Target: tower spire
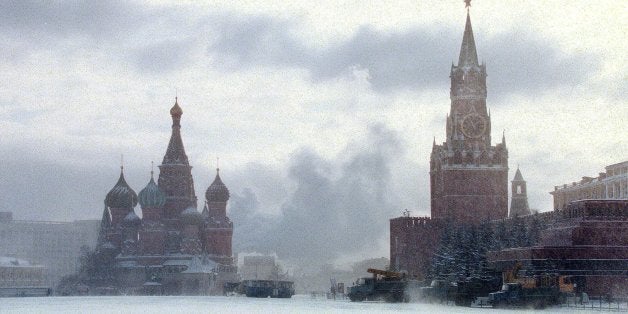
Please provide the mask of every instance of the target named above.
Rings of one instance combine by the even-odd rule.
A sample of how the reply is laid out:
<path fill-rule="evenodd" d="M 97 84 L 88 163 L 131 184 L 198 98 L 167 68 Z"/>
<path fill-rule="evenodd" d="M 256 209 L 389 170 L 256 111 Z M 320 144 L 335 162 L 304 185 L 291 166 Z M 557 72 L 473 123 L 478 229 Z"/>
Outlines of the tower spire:
<path fill-rule="evenodd" d="M 503 130 L 502 143 L 504 145 L 506 145 L 505 134 L 505 129 Z"/>
<path fill-rule="evenodd" d="M 170 113 L 173 121 L 171 138 L 165 155 L 162 164 L 182 164 L 189 165 L 188 159 L 182 142 L 180 131 L 181 128 L 180 121 L 183 112 L 181 108 L 178 103 L 178 97 L 175 97 L 175 102 L 174 106 L 170 109 Z"/>
<path fill-rule="evenodd" d="M 471 22 L 469 12 L 467 12 L 467 16 L 465 28 L 460 53 L 458 65 L 459 67 L 468 66 L 479 66 L 478 60 Z M 470 0 L 468 4 L 470 7 Z"/>
<path fill-rule="evenodd" d="M 523 178 L 520 170 L 517 164 L 517 169 L 514 177 L 511 183 L 511 205 L 510 210 L 509 217 L 523 216 L 531 214 L 527 198 L 527 191 L 526 182 Z"/>
<path fill-rule="evenodd" d="M 191 172 L 191 167 L 185 151 L 181 135 L 181 129 L 180 120 L 183 112 L 178 103 L 178 95 L 175 99 L 175 103 L 169 111 L 173 121 L 171 137 L 161 165 L 158 166 L 159 170 L 158 183 L 159 188 L 166 194 L 166 202 L 163 208 L 163 214 L 166 219 L 179 219 L 181 212 L 190 206 L 196 207 L 197 201 L 194 189 L 193 178 Z"/>
<path fill-rule="evenodd" d="M 517 167 L 517 168 L 513 181 L 524 181 L 524 179 L 523 178 L 518 164 Z"/>

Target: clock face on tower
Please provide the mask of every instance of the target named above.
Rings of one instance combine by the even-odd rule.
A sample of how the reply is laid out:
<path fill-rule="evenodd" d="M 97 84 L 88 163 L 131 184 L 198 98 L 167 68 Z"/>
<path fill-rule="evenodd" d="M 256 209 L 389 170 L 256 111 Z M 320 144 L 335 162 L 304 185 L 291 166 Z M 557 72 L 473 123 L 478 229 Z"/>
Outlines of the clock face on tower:
<path fill-rule="evenodd" d="M 477 138 L 481 137 L 484 133 L 486 129 L 487 124 L 485 119 L 481 115 L 474 113 L 464 116 L 461 123 L 462 131 L 465 136 L 472 138 Z"/>

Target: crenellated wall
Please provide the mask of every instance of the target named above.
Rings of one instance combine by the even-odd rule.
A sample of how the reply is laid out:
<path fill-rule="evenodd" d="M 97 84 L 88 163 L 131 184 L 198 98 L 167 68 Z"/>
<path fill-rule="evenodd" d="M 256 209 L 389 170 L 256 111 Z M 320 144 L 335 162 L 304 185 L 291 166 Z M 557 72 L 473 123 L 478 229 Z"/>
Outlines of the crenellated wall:
<path fill-rule="evenodd" d="M 405 216 L 401 217 L 390 219 L 390 253 L 391 267 L 393 270 L 405 272 L 410 276 L 419 279 L 424 279 L 425 274 L 431 263 L 431 257 L 438 246 L 442 230 L 445 225 L 444 220 L 433 219 L 429 217 L 412 217 Z"/>

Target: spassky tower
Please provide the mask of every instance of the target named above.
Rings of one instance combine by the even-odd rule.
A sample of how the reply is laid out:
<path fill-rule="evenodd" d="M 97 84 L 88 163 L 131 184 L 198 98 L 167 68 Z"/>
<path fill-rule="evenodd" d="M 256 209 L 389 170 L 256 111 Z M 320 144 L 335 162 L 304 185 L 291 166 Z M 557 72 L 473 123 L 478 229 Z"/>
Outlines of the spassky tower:
<path fill-rule="evenodd" d="M 452 63 L 450 75 L 451 83 L 450 96 L 451 102 L 450 111 L 446 118 L 446 140 L 439 146 L 434 139 L 430 162 L 431 218 L 444 218 L 461 223 L 478 223 L 482 221 L 506 218 L 508 211 L 508 153 L 504 136 L 502 142 L 493 146 L 491 142 L 491 118 L 486 105 L 487 90 L 486 85 L 486 65 L 479 63 L 469 13 L 468 11 L 459 58 L 457 66 Z"/>

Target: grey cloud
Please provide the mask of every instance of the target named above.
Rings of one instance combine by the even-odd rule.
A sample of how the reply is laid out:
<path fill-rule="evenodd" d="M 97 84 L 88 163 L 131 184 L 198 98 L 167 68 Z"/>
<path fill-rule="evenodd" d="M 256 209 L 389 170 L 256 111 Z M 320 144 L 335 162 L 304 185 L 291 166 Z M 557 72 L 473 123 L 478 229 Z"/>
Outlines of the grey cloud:
<path fill-rule="evenodd" d="M 7 61 L 13 62 L 20 61 L 33 50 L 44 50 L 56 52 L 60 60 L 75 58 L 74 51 L 85 49 L 103 52 L 110 62 L 129 62 L 135 65 L 138 72 L 151 74 L 169 72 L 178 67 L 182 68 L 190 59 L 191 34 L 186 29 L 192 22 L 186 18 L 185 9 L 174 7 L 162 7 L 128 1 L 7 1 L 0 3 L 0 37 L 7 42 L 6 47 L 0 48 Z"/>
<path fill-rule="evenodd" d="M 8 120 L 19 123 L 27 124 L 31 122 L 33 118 L 40 116 L 45 113 L 31 109 L 26 108 L 18 101 L 12 101 L 2 99 L 0 102 L 0 108 L 4 109 L 6 115 L 6 120 Z M 0 121 L 5 119 L 0 117 Z"/>
<path fill-rule="evenodd" d="M 26 1 L 0 2 L 0 38 L 9 42 L 8 47 L 0 48 L 8 60 L 19 60 L 21 55 L 34 47 L 42 49 L 67 46 L 58 53 L 65 56 L 76 46 L 75 39 L 88 39 L 80 46 L 106 51 L 113 59 L 132 62 L 140 73 L 159 74 L 182 68 L 193 61 L 186 46 L 172 46 L 183 43 L 198 46 L 200 38 L 212 38 L 208 51 L 214 65 L 225 70 L 244 70 L 257 66 L 300 68 L 307 70 L 312 81 L 320 82 L 346 75 L 356 68 L 368 70 L 371 86 L 376 92 L 387 93 L 402 90 L 424 90 L 447 87 L 449 66 L 452 60 L 456 60 L 462 34 L 463 20 L 455 30 L 438 25 L 398 31 L 379 31 L 367 25 L 360 27 L 350 38 L 319 47 L 308 43 L 295 34 L 300 30 L 295 22 L 266 16 L 243 16 L 224 11 L 192 12 L 189 8 L 161 7 L 129 2 L 105 1 L 79 2 L 70 1 L 50 2 Z M 600 66 L 599 57 L 586 52 L 568 54 L 555 44 L 532 33 L 514 30 L 491 38 L 483 38 L 476 31 L 476 38 L 480 57 L 486 60 L 489 74 L 489 90 L 492 95 L 539 93 L 558 87 L 576 85 L 586 81 Z"/>
<path fill-rule="evenodd" d="M 179 41 L 171 40 L 167 40 L 136 49 L 134 53 L 134 63 L 140 72 L 152 74 L 163 74 L 178 69 L 183 69 L 189 62 L 191 58 L 191 52 L 194 48 L 194 41 L 189 39 Z"/>
<path fill-rule="evenodd" d="M 385 234 L 388 225 L 380 223 L 400 211 L 392 186 L 391 164 L 398 161 L 403 152 L 397 134 L 380 125 L 370 127 L 367 149 L 348 150 L 347 155 L 337 160 L 328 160 L 308 149 L 304 149 L 294 154 L 290 162 L 287 179 L 295 185 L 295 189 L 290 194 L 282 206 L 282 213 L 278 216 L 267 216 L 268 220 L 261 220 L 258 212 L 254 215 L 257 204 L 255 195 L 249 191 L 235 198 L 235 202 L 230 205 L 230 211 L 236 226 L 253 226 L 261 221 L 265 222 L 250 234 L 239 233 L 244 239 L 237 240 L 258 251 L 269 252 L 276 252 L 280 258 L 299 263 L 320 264 L 330 261 L 342 254 L 370 247 Z M 261 235 L 258 230 L 264 230 Z"/>
<path fill-rule="evenodd" d="M 242 18 L 231 15 L 218 17 L 210 22 L 210 27 L 217 31 L 217 38 L 209 49 L 218 52 L 219 62 L 227 68 L 253 66 L 258 64 L 269 65 L 280 64 L 296 66 L 308 58 L 306 49 L 289 31 L 291 24 L 285 21 L 276 20 L 263 16 L 253 16 Z"/>
<path fill-rule="evenodd" d="M 412 32 L 404 33 L 380 33 L 368 26 L 361 27 L 356 34 L 346 42 L 339 42 L 323 49 L 308 46 L 293 34 L 294 25 L 287 22 L 266 17 L 255 16 L 248 18 L 236 18 L 224 20 L 216 25 L 219 36 L 209 47 L 209 53 L 216 57 L 215 64 L 230 69 L 242 69 L 258 65 L 295 67 L 308 69 L 314 81 L 322 81 L 342 76 L 353 68 L 368 69 L 370 76 L 370 81 L 374 89 L 381 91 L 403 88 L 429 88 L 444 82 L 439 76 L 446 77 L 438 68 L 444 66 L 434 61 L 432 54 L 446 54 L 445 46 L 440 45 L 440 39 L 433 34 Z"/>
<path fill-rule="evenodd" d="M 130 2 L 118 1 L 27 1 L 4 1 L 0 3 L 0 29 L 13 31 L 21 35 L 44 34 L 40 39 L 44 39 L 52 35 L 56 36 L 50 40 L 55 40 L 57 36 L 62 37 L 81 35 L 86 35 L 95 39 L 124 33 L 133 29 L 147 18 L 146 10 Z"/>
<path fill-rule="evenodd" d="M 229 206 L 229 217 L 234 223 L 233 248 L 235 252 L 259 252 L 261 249 L 260 244 L 264 239 L 270 235 L 270 230 L 274 226 L 275 221 L 272 216 L 262 214 L 260 208 L 260 204 L 255 194 L 251 188 L 245 188 L 242 192 L 236 193 L 232 193 Z"/>
<path fill-rule="evenodd" d="M 0 211 L 13 211 L 15 219 L 72 221 L 78 219 L 97 219 L 97 208 L 102 208 L 102 202 L 107 192 L 115 183 L 119 174 L 114 167 L 104 167 L 98 161 L 94 161 L 94 167 L 83 167 L 65 162 L 48 161 L 37 157 L 38 153 L 36 146 L 29 151 L 24 147 L 19 149 L 4 150 L 0 155 L 1 160 L 0 167 Z M 127 171 L 127 177 L 140 177 L 147 178 L 146 173 L 141 176 L 133 171 Z M 137 187 L 137 183 L 133 180 L 130 185 Z"/>
<path fill-rule="evenodd" d="M 600 69 L 601 61 L 598 56 L 585 52 L 569 54 L 563 51 L 554 43 L 548 40 L 526 32 L 515 32 L 505 33 L 490 39 L 483 50 L 486 54 L 483 58 L 487 64 L 489 93 L 499 95 L 512 93 L 529 94 L 542 93 L 557 87 L 574 87 L 579 84 L 586 82 L 588 78 Z"/>
<path fill-rule="evenodd" d="M 289 188 L 282 169 L 277 168 L 257 162 L 250 162 L 241 168 L 225 173 L 223 180 L 229 186 L 233 187 L 233 191 L 243 196 L 252 194 L 256 196 L 255 201 L 263 205 L 251 207 L 257 209 L 262 213 L 267 214 L 278 213 L 281 206 L 289 194 Z M 229 208 L 238 208 L 234 205 Z M 212 180 L 214 174 L 210 173 Z M 248 190 L 248 192 L 242 190 Z"/>
<path fill-rule="evenodd" d="M 383 93 L 406 89 L 413 90 L 425 90 L 435 88 L 445 88 L 448 84 L 448 73 L 451 62 L 457 58 L 462 32 L 462 20 L 460 31 L 437 26 L 426 28 L 415 28 L 402 32 L 380 31 L 364 25 L 350 38 L 322 48 L 309 46 L 294 35 L 296 24 L 267 17 L 254 16 L 228 19 L 214 25 L 219 35 L 209 46 L 208 53 L 215 58 L 215 64 L 226 69 L 244 69 L 258 65 L 267 66 L 302 68 L 308 70 L 313 81 L 324 81 L 341 76 L 353 68 L 366 69 L 369 73 L 369 80 L 374 90 Z M 557 45 L 534 34 L 514 31 L 483 40 L 476 35 L 480 57 L 487 61 L 491 95 L 537 93 L 553 89 L 558 86 L 582 83 L 599 68 L 599 57 L 585 52 L 569 54 L 561 50 Z"/>

